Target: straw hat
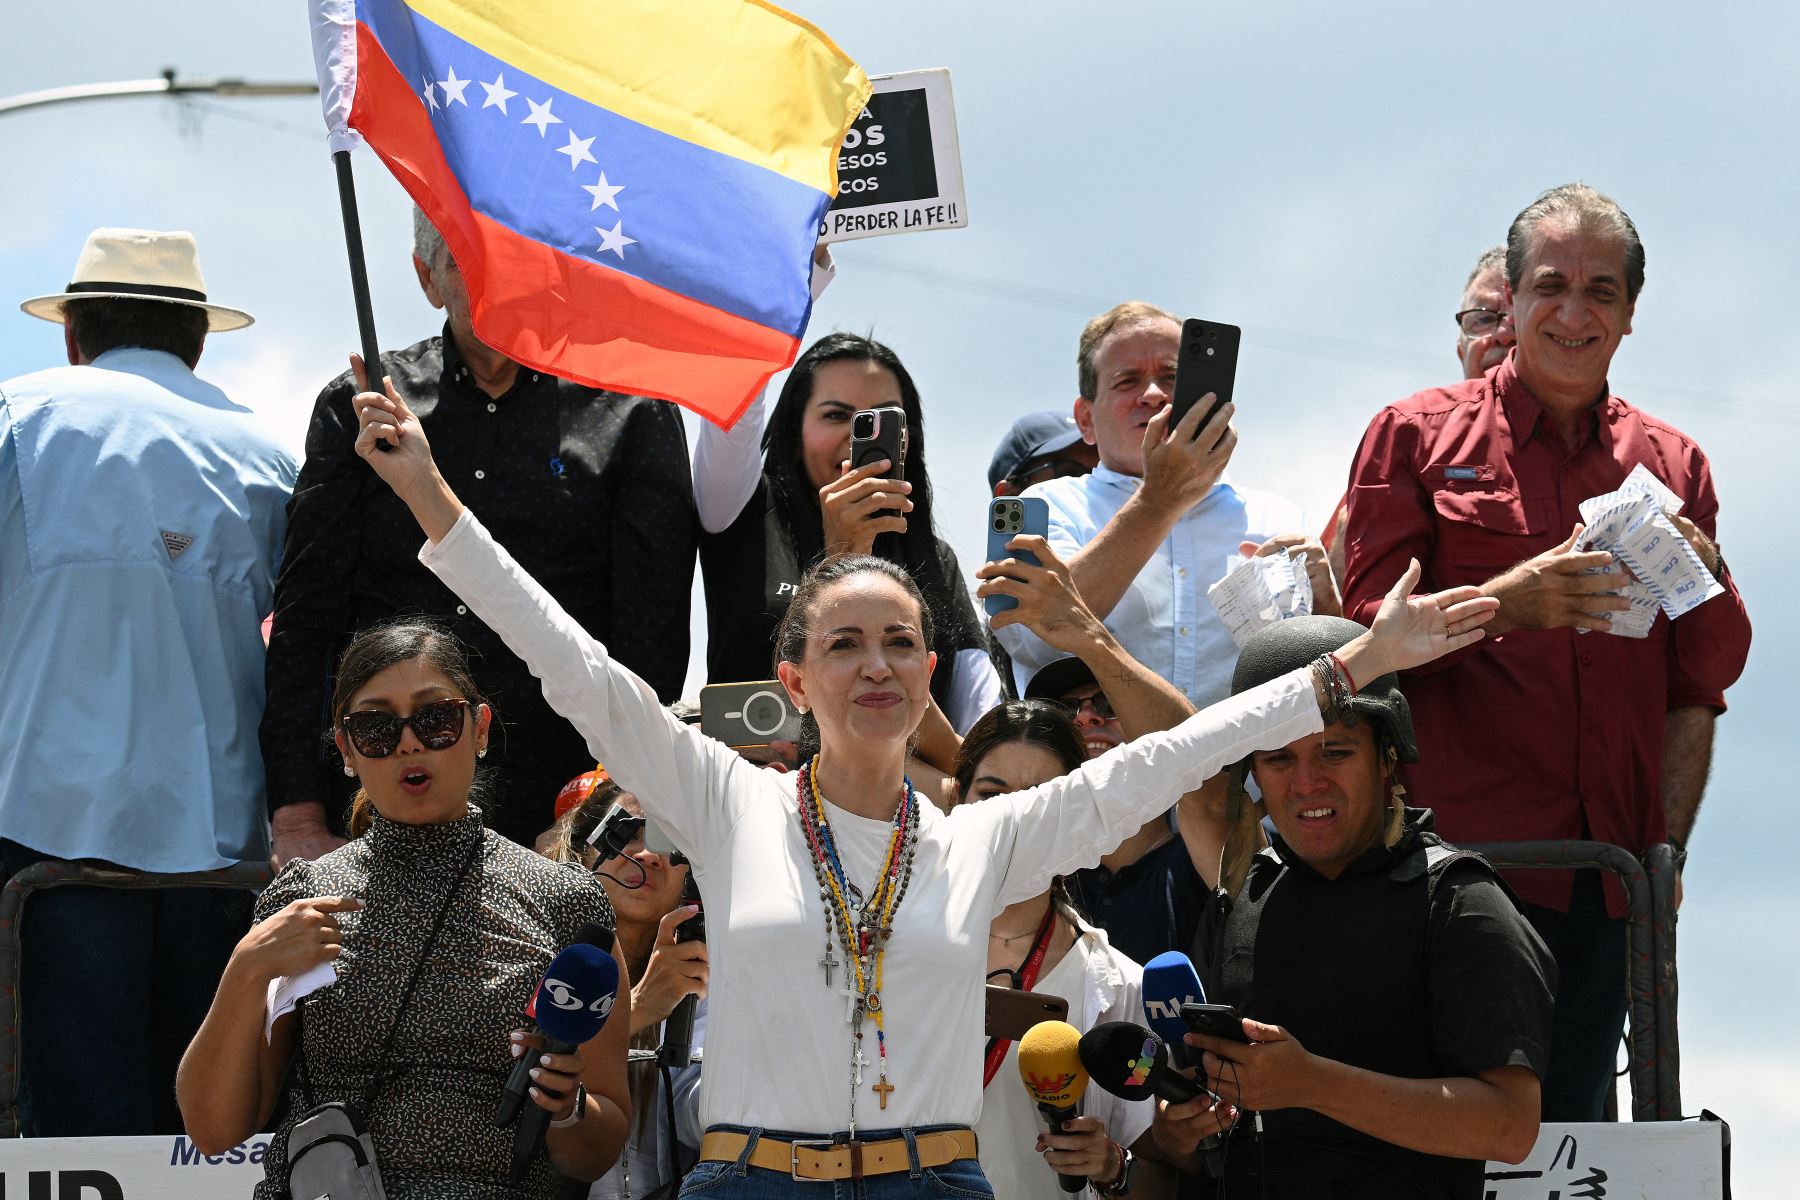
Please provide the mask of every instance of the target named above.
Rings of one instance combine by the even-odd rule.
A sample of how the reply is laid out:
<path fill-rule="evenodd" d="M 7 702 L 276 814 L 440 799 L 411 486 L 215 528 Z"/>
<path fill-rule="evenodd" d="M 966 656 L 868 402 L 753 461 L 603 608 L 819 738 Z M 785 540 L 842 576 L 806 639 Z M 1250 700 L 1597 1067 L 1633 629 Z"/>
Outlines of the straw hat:
<path fill-rule="evenodd" d="M 236 330 L 254 323 L 247 312 L 207 302 L 194 236 L 187 232 L 165 232 L 105 227 L 90 234 L 81 252 L 70 284 L 64 292 L 30 299 L 20 304 L 24 313 L 60 324 L 64 319 L 64 306 L 68 300 L 93 298 L 146 299 L 191 306 L 208 312 L 210 333 Z"/>

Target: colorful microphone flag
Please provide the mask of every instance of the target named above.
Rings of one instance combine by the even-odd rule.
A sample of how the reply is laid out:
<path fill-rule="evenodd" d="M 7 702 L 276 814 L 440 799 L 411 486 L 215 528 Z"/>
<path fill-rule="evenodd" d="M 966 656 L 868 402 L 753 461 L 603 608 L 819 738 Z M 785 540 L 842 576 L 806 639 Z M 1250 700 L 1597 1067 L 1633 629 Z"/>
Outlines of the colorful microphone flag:
<path fill-rule="evenodd" d="M 473 327 L 483 341 L 527 366 L 582 383 L 675 401 L 729 427 L 771 376 L 795 358 L 811 312 L 810 276 L 820 220 L 835 195 L 837 154 L 870 91 L 865 73 L 814 26 L 758 0 L 311 0 L 315 54 L 332 150 L 366 140 L 445 238 L 468 289 Z"/>

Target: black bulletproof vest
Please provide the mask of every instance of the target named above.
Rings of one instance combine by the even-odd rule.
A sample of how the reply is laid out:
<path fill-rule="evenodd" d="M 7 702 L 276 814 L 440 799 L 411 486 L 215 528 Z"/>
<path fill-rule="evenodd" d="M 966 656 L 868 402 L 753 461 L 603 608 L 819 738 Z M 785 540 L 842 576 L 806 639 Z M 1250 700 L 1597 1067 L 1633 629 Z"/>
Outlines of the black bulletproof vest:
<path fill-rule="evenodd" d="M 1437 884 L 1459 862 L 1498 879 L 1484 858 L 1444 845 L 1435 835 L 1410 828 L 1393 852 L 1372 851 L 1333 881 L 1283 860 L 1272 846 L 1256 856 L 1237 900 L 1215 893 L 1215 910 L 1195 948 L 1209 1000 L 1237 1006 L 1246 1017 L 1289 1030 L 1311 1053 L 1395 1077 L 1428 1078 L 1446 1074 L 1432 1054 L 1428 951 L 1429 919 Z M 1286 1109 L 1264 1114 L 1264 1148 L 1254 1145 L 1250 1121 L 1239 1123 L 1227 1157 L 1226 1177 L 1243 1180 L 1267 1167 L 1269 1196 L 1480 1197 L 1483 1177 L 1481 1162 L 1427 1156 L 1384 1143 L 1310 1110 Z"/>

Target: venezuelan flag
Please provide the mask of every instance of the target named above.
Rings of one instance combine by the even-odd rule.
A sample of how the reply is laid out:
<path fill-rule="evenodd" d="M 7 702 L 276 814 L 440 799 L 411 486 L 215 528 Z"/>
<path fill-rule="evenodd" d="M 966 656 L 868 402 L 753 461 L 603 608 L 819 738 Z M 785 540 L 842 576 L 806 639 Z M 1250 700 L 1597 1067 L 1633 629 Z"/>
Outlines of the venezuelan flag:
<path fill-rule="evenodd" d="M 340 122 L 360 133 L 443 234 L 468 287 L 474 329 L 482 339 L 523 364 L 586 384 L 673 400 L 729 426 L 772 374 L 793 362 L 810 314 L 809 271 L 819 222 L 836 191 L 836 155 L 870 91 L 866 75 L 820 31 L 774 5 L 747 0 L 314 0 L 314 38 L 334 147 L 349 141 Z"/>

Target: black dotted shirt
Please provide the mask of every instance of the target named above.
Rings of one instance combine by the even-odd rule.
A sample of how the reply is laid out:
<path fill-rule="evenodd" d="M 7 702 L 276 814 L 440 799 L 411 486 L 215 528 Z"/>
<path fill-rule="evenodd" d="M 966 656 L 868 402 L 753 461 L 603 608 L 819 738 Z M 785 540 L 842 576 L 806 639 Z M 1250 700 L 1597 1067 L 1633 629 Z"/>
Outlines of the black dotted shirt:
<path fill-rule="evenodd" d="M 335 1101 L 362 1104 L 395 1016 L 401 1020 L 368 1119 L 389 1198 L 548 1200 L 560 1183 L 546 1153 L 539 1153 L 523 1185 L 507 1183 L 514 1131 L 495 1127 L 493 1113 L 512 1063 L 508 1034 L 529 1024 L 522 1013 L 552 957 L 590 921 L 614 925 L 612 907 L 597 880 L 577 867 L 555 864 L 486 830 L 474 812 L 450 825 L 404 825 L 378 817 L 367 834 L 315 861 L 291 860 L 259 898 L 254 918 L 259 923 L 299 898 L 346 895 L 363 899 L 365 909 L 337 916 L 345 937 L 336 981 L 303 1000 L 302 1029 L 310 1098 L 298 1070 L 288 1073 L 286 1118 L 271 1140 L 258 1200 L 282 1196 L 289 1130 L 311 1105 Z M 405 1011 L 394 1011 L 449 888 L 456 884 L 476 838 L 485 843 L 458 890 Z"/>
<path fill-rule="evenodd" d="M 523 368 L 505 396 L 492 398 L 476 386 L 447 333 L 383 358 L 398 391 L 420 417 L 445 480 L 502 544 L 581 624 L 668 701 L 678 696 L 687 667 L 691 584 L 697 534 L 685 434 L 674 404 L 595 390 Z M 424 536 L 404 505 L 354 452 L 353 385 L 346 374 L 327 386 L 317 402 L 289 515 L 267 667 L 268 700 L 261 732 L 271 810 L 298 801 L 322 801 L 334 822 L 340 820 L 352 790 L 327 735 L 335 660 L 356 631 L 398 614 L 425 613 L 441 616 L 474 654 L 474 673 L 497 713 L 488 756 L 492 825 L 504 835 L 527 844 L 551 822 L 553 800 L 563 782 L 594 765 L 579 734 L 550 709 L 529 670 L 416 557 Z"/>

